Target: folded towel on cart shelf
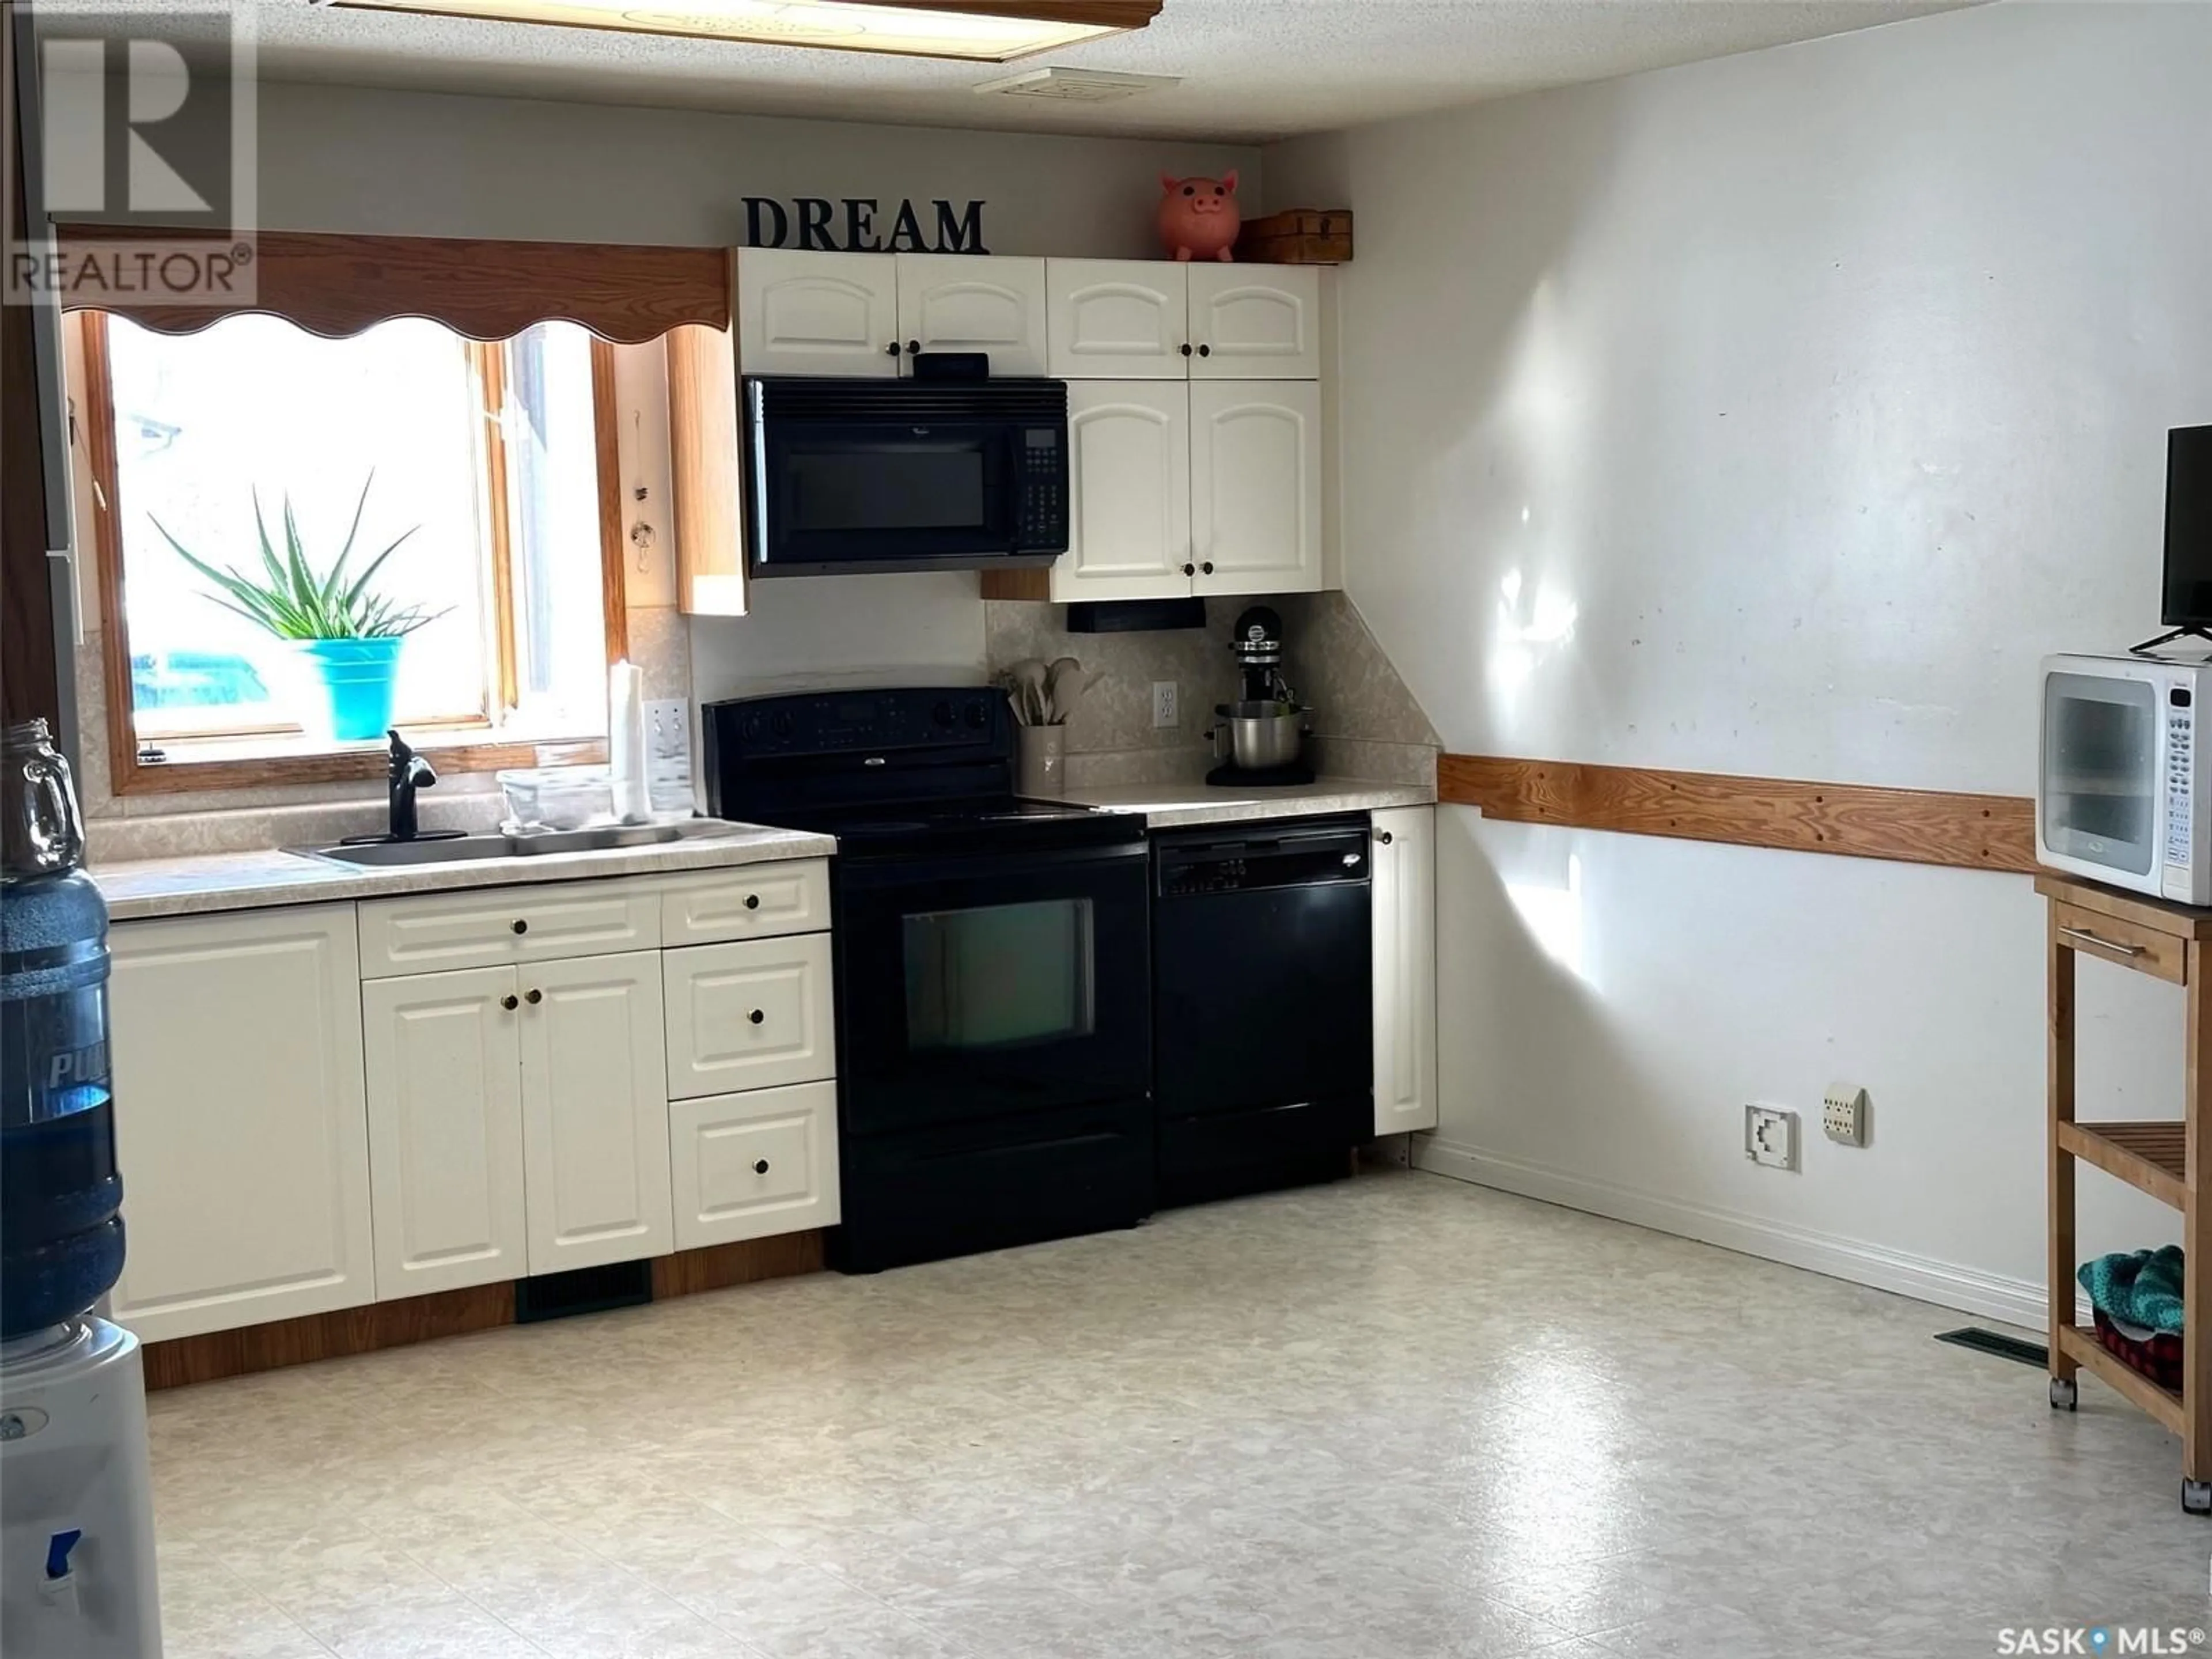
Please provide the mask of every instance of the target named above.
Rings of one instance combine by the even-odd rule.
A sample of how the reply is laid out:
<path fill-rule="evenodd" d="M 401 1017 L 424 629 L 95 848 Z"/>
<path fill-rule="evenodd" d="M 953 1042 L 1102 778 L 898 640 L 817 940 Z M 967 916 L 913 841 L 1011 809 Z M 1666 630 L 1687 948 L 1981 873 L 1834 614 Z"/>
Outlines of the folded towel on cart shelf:
<path fill-rule="evenodd" d="M 2170 1245 L 2158 1249 L 2106 1255 L 2081 1266 L 2076 1277 L 2096 1310 L 2123 1324 L 2146 1328 L 2153 1333 L 2178 1336 L 2184 1331 L 2183 1275 L 2185 1256 L 2181 1247 Z"/>

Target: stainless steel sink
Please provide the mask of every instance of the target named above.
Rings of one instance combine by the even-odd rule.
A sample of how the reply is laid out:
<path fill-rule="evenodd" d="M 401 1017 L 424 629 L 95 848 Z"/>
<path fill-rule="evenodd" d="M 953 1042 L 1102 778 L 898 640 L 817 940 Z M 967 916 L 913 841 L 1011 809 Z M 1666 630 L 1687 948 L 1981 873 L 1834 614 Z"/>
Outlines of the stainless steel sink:
<path fill-rule="evenodd" d="M 528 835 L 483 834 L 403 842 L 379 842 L 287 849 L 299 855 L 362 866 L 412 866 L 661 844 L 680 839 L 684 830 L 676 824 L 615 826 Z"/>

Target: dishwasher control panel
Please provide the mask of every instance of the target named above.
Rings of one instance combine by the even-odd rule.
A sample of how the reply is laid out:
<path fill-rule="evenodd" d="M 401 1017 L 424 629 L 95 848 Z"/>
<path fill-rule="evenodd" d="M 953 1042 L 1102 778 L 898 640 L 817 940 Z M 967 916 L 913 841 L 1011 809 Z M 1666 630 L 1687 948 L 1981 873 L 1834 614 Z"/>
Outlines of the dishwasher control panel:
<path fill-rule="evenodd" d="M 1325 819 L 1238 826 L 1154 836 L 1158 896 L 1172 899 L 1285 887 L 1365 883 L 1370 879 L 1369 829 L 1365 820 Z"/>

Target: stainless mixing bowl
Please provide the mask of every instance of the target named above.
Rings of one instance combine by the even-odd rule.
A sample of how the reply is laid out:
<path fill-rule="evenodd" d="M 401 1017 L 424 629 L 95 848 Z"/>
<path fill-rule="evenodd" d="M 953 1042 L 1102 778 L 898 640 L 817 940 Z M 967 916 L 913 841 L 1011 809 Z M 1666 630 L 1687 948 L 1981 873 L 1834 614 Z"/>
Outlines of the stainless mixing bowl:
<path fill-rule="evenodd" d="M 1237 767 L 1252 771 L 1293 765 L 1299 758 L 1305 718 L 1310 710 L 1294 702 L 1272 701 L 1243 701 L 1216 706 L 1216 715 L 1230 736 L 1230 758 Z"/>

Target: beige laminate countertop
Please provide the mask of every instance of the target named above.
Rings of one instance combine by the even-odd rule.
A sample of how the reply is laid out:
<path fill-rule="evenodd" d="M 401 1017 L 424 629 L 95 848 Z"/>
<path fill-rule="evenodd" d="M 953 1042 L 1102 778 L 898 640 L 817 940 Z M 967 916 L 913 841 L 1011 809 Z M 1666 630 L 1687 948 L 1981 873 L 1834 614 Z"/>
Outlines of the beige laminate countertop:
<path fill-rule="evenodd" d="M 1069 802 L 1120 811 L 1141 812 L 1152 830 L 1431 805 L 1437 799 L 1432 787 L 1341 777 L 1322 777 L 1313 784 L 1244 790 L 1198 783 L 1152 784 L 1070 789 L 1065 797 Z"/>
<path fill-rule="evenodd" d="M 115 863 L 90 869 L 115 921 L 285 905 L 367 899 L 426 892 L 701 870 L 831 855 L 836 848 L 831 836 L 760 826 L 696 819 L 678 841 L 645 846 L 388 867 L 356 866 L 274 849 Z"/>

